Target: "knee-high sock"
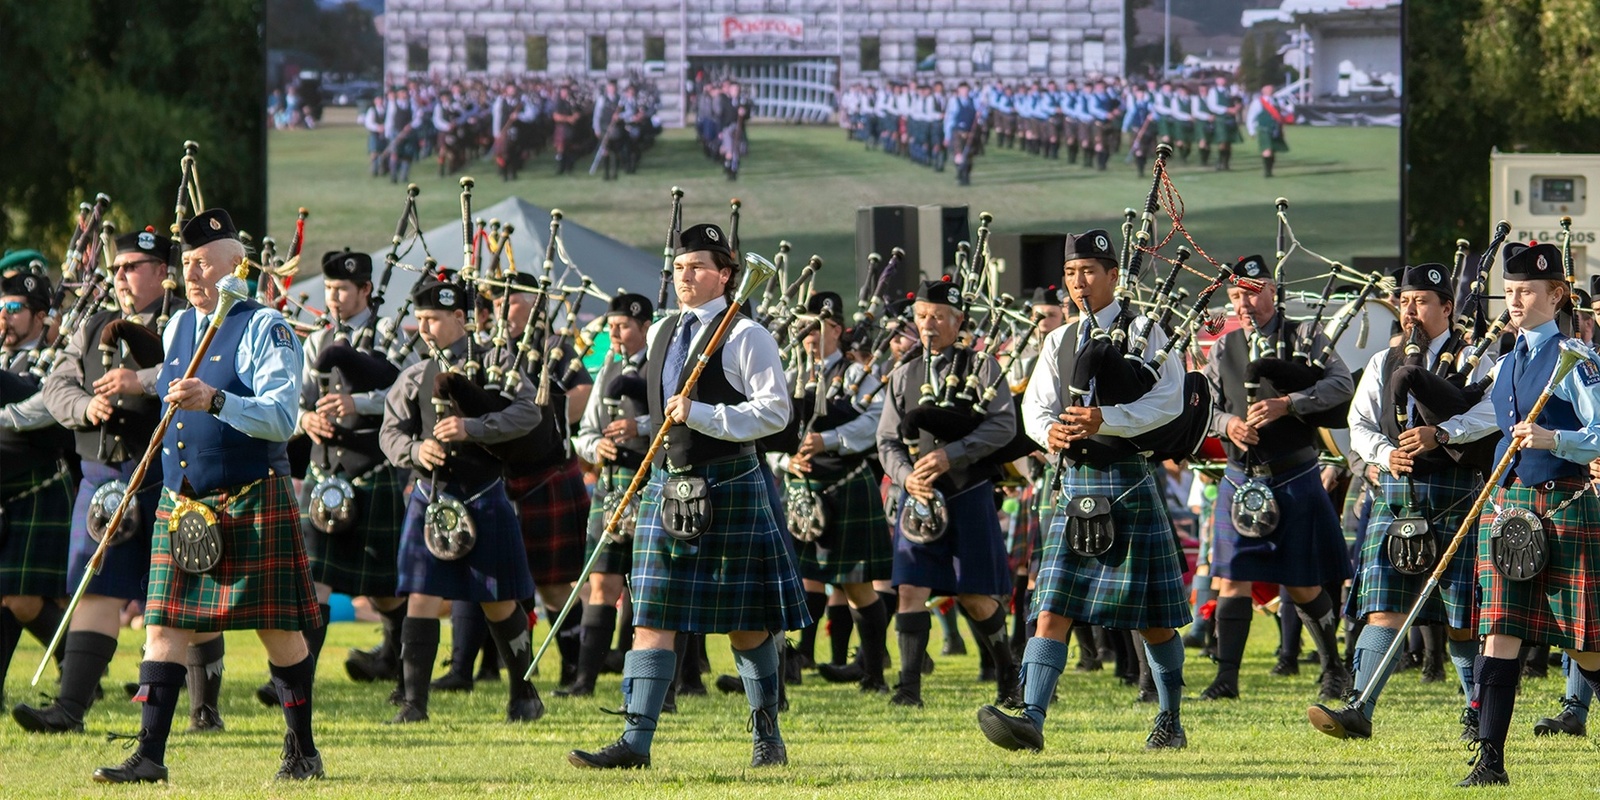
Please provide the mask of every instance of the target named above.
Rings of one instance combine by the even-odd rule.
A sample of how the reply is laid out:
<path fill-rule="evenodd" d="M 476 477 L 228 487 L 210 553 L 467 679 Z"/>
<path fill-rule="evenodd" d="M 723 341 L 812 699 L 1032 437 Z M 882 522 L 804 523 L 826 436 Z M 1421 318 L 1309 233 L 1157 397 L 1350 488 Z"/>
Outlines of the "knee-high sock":
<path fill-rule="evenodd" d="M 814 662 L 815 658 L 815 643 L 818 629 L 824 617 L 828 599 L 825 592 L 806 591 L 805 596 L 805 603 L 812 622 L 802 629 L 797 648 L 798 652 Z"/>
<path fill-rule="evenodd" d="M 191 713 L 197 712 L 203 707 L 218 708 L 225 650 L 225 637 L 220 636 L 198 645 L 190 645 L 187 649 L 187 678 Z"/>
<path fill-rule="evenodd" d="M 1590 704 L 1594 695 L 1594 689 L 1586 675 L 1571 656 L 1565 656 L 1566 687 L 1566 697 L 1571 699 L 1566 706 L 1580 722 L 1586 723 Z"/>
<path fill-rule="evenodd" d="M 287 729 L 294 735 L 302 755 L 311 755 L 317 752 L 314 742 L 312 729 L 313 689 L 315 669 L 315 658 L 309 655 L 296 664 L 286 667 L 269 664 L 273 687 L 277 690 L 283 709 Z"/>
<path fill-rule="evenodd" d="M 48 646 L 64 617 L 64 610 L 52 601 L 47 599 L 43 603 L 40 610 L 30 622 L 23 623 L 23 627 L 30 633 L 43 645 Z M 53 656 L 59 666 L 64 656 L 64 649 L 59 643 Z"/>
<path fill-rule="evenodd" d="M 528 616 L 514 609 L 504 620 L 488 622 L 489 631 L 494 642 L 501 661 L 507 670 L 507 681 L 510 699 L 514 701 L 533 696 L 535 692 L 533 685 L 524 677 L 531 662 L 531 641 Z"/>
<path fill-rule="evenodd" d="M 1015 672 L 1016 665 L 1006 640 L 1005 624 L 1006 614 L 1004 606 L 998 606 L 987 618 L 980 620 L 969 615 L 970 623 L 981 647 L 990 653 L 997 673 L 1003 681 L 1006 674 Z"/>
<path fill-rule="evenodd" d="M 324 624 L 313 628 L 305 629 L 303 633 L 309 653 L 313 670 L 320 657 L 326 639 L 328 622 L 331 618 L 331 606 L 327 604 L 320 604 L 319 607 Z"/>
<path fill-rule="evenodd" d="M 584 605 L 582 616 L 577 680 L 581 685 L 592 689 L 603 666 L 604 658 L 609 648 L 617 619 L 617 608 L 612 604 L 591 604 Z"/>
<path fill-rule="evenodd" d="M 480 604 L 459 601 L 452 604 L 451 622 L 452 626 L 452 645 L 450 657 L 450 672 L 469 679 L 474 677 L 474 665 L 488 638 L 488 625 Z"/>
<path fill-rule="evenodd" d="M 1250 596 L 1240 597 L 1222 597 L 1218 599 L 1214 614 L 1217 632 L 1217 661 L 1218 665 L 1217 680 L 1237 684 L 1239 671 L 1249 634 L 1253 604 Z"/>
<path fill-rule="evenodd" d="M 840 667 L 849 661 L 849 644 L 854 627 L 852 615 L 847 605 L 831 606 L 826 607 L 832 656 L 831 663 Z"/>
<path fill-rule="evenodd" d="M 931 613 L 926 611 L 902 612 L 896 614 L 900 655 L 900 685 L 911 691 L 920 692 L 923 662 L 932 626 Z"/>
<path fill-rule="evenodd" d="M 1369 623 L 1363 629 L 1357 642 L 1354 659 L 1355 667 L 1354 688 L 1365 691 L 1367 698 L 1361 711 L 1370 721 L 1379 697 L 1396 664 L 1392 662 L 1380 673 L 1378 667 L 1384 655 L 1398 636 L 1398 630 Z"/>
<path fill-rule="evenodd" d="M 1280 605 L 1278 615 L 1280 630 L 1280 656 L 1287 659 L 1298 659 L 1301 653 L 1301 639 L 1303 624 L 1285 587 L 1280 593 Z"/>
<path fill-rule="evenodd" d="M 9 608 L 0 605 L 0 687 L 3 687 L 8 668 L 20 639 L 23 627 Z"/>
<path fill-rule="evenodd" d="M 868 677 L 881 677 L 883 672 L 888 620 L 887 612 L 881 600 L 874 598 L 873 603 L 861 609 L 852 609 L 852 616 L 861 636 L 862 668 Z"/>
<path fill-rule="evenodd" d="M 380 655 L 389 663 L 398 663 L 401 646 L 401 628 L 407 613 L 406 603 L 402 602 L 394 608 L 387 611 L 380 611 L 382 636 Z"/>
<path fill-rule="evenodd" d="M 1338 618 L 1330 596 L 1325 590 L 1320 592 L 1311 600 L 1305 603 L 1296 603 L 1296 608 L 1303 616 L 1306 631 L 1318 649 L 1318 654 L 1324 669 L 1328 669 L 1340 663 L 1337 642 L 1337 630 Z"/>
<path fill-rule="evenodd" d="M 1092 664 L 1100 664 L 1100 658 L 1098 646 L 1095 640 L 1093 625 L 1074 625 L 1071 634 L 1080 651 L 1080 662 L 1088 662 Z M 1035 619 L 1034 623 L 1036 628 L 1037 624 Z"/>
<path fill-rule="evenodd" d="M 1596 691 L 1600 689 L 1600 670 L 1586 670 L 1572 661 L 1575 671 L 1588 687 L 1590 699 Z M 1580 713 L 1580 718 L 1586 721 L 1588 706 L 1588 698 L 1580 698 L 1578 691 L 1570 691 L 1569 695 L 1582 700 L 1581 704 L 1573 710 Z"/>
<path fill-rule="evenodd" d="M 617 649 L 625 653 L 631 650 L 634 639 L 633 606 L 630 595 L 625 592 L 620 602 L 617 626 Z"/>
<path fill-rule="evenodd" d="M 737 671 L 743 683 L 753 719 L 752 733 L 754 740 L 781 741 L 778 721 L 779 699 L 779 652 L 776 637 L 769 636 L 764 642 L 748 650 L 731 648 Z"/>
<path fill-rule="evenodd" d="M 562 628 L 557 632 L 556 643 L 562 659 L 561 674 L 563 683 L 567 683 L 577 678 L 580 659 L 581 641 L 581 611 L 588 607 L 585 601 L 580 608 L 574 609 L 575 613 L 569 613 L 563 621 Z M 545 606 L 546 617 L 553 622 L 559 615 L 561 608 Z M 504 653 L 500 653 L 501 661 L 505 662 Z M 524 626 L 526 627 L 527 614 L 524 614 Z M 508 663 L 507 669 L 511 668 Z"/>
<path fill-rule="evenodd" d="M 1479 647 L 1476 639 L 1458 640 L 1450 639 L 1448 643 L 1450 658 L 1458 674 L 1464 695 L 1466 705 L 1471 706 L 1475 698 L 1474 668 Z"/>
<path fill-rule="evenodd" d="M 401 638 L 402 644 L 401 657 L 405 702 L 417 709 L 426 712 L 429 699 L 429 684 L 432 677 L 433 665 L 438 653 L 440 638 L 440 620 L 433 618 L 424 618 L 407 616 L 403 623 Z"/>
<path fill-rule="evenodd" d="M 62 663 L 60 692 L 56 704 L 79 720 L 94 702 L 95 688 L 116 650 L 118 641 L 115 637 L 89 631 L 71 631 L 65 637 L 65 656 Z"/>
<path fill-rule="evenodd" d="M 625 657 L 622 681 L 622 690 L 626 724 L 622 739 L 633 752 L 643 754 L 649 753 L 666 693 L 676 671 L 677 656 L 673 650 L 661 649 L 631 650 Z"/>
<path fill-rule="evenodd" d="M 1036 637 L 1029 639 L 1025 648 L 1020 670 L 1024 705 L 1024 715 L 1042 730 L 1050 702 L 1067 659 L 1067 648 L 1065 644 L 1048 637 Z"/>
<path fill-rule="evenodd" d="M 1158 706 L 1161 711 L 1177 714 L 1181 706 L 1185 653 L 1181 637 L 1175 634 L 1164 642 L 1157 644 L 1144 643 L 1144 650 L 1152 677 L 1156 686 L 1158 698 Z"/>
<path fill-rule="evenodd" d="M 141 714 L 141 728 L 138 751 L 146 759 L 158 764 L 165 764 L 165 752 L 180 689 L 185 681 L 186 669 L 185 665 L 169 662 L 144 661 L 140 666 L 140 687 L 133 700 L 144 704 Z"/>
<path fill-rule="evenodd" d="M 1479 656 L 1475 668 L 1480 709 L 1479 718 L 1479 741 L 1494 745 L 1493 752 L 1485 756 L 1497 758 L 1503 755 L 1506 737 L 1510 725 L 1521 668 L 1519 660 Z M 1497 768 L 1503 765 L 1491 761 L 1489 765 Z"/>
<path fill-rule="evenodd" d="M 995 658 L 992 647 L 993 643 L 985 632 L 981 632 L 974 617 L 958 602 L 951 602 L 950 624 L 953 629 L 956 625 L 956 619 L 958 615 L 965 618 L 973 638 L 978 641 L 980 669 L 985 671 L 996 667 Z M 1003 615 L 1001 618 L 1003 627 Z"/>

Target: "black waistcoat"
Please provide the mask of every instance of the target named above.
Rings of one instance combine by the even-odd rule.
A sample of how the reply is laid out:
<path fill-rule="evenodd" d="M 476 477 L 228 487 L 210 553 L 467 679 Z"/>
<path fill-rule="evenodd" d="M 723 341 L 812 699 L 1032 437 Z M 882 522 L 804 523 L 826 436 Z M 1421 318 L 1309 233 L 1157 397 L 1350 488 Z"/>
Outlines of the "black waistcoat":
<path fill-rule="evenodd" d="M 417 477 L 423 479 L 435 478 L 439 483 L 452 484 L 465 489 L 480 487 L 500 477 L 504 464 L 481 445 L 469 442 L 444 444 L 448 457 L 433 476 L 421 469 L 415 471 Z M 438 362 L 430 358 L 421 374 L 421 385 L 418 396 L 420 431 L 424 439 L 429 438 L 439 418 L 432 403 L 436 376 L 439 372 Z"/>
<path fill-rule="evenodd" d="M 680 470 L 727 460 L 756 452 L 750 443 L 723 440 L 690 430 L 686 425 L 675 425 L 668 431 L 662 454 L 657 455 L 656 466 L 663 466 L 662 457 L 669 468 Z M 664 402 L 662 398 L 662 362 L 685 312 L 680 312 L 671 318 L 674 324 L 660 324 L 650 344 L 646 371 L 649 408 L 654 429 L 659 430 L 664 421 Z M 721 347 L 709 355 L 704 369 L 689 395 L 693 401 L 712 405 L 725 404 L 730 405 L 744 402 L 749 399 L 729 383 L 723 370 Z M 680 380 L 687 380 L 703 349 L 704 344 L 696 343 L 690 349 L 689 357 L 682 369 Z M 725 309 L 706 324 L 714 330 L 726 315 Z"/>
<path fill-rule="evenodd" d="M 1213 358 L 1220 358 L 1218 365 L 1222 394 L 1218 401 L 1222 409 L 1243 419 L 1248 416 L 1244 378 L 1250 354 L 1248 332 L 1240 329 L 1228 333 L 1212 347 Z M 1285 415 L 1258 429 L 1258 442 L 1250 448 L 1249 454 L 1253 465 L 1271 464 L 1302 451 L 1315 452 L 1315 430 L 1309 424 L 1291 415 Z M 1221 439 L 1230 464 L 1243 465 L 1246 454 L 1224 435 Z M 1263 379 L 1255 395 L 1256 401 L 1284 396 L 1272 384 L 1271 379 Z M 1289 328 L 1284 352 L 1294 352 L 1296 339 L 1303 332 L 1297 326 Z"/>
<path fill-rule="evenodd" d="M 74 432 L 76 451 L 83 460 L 116 465 L 141 456 L 161 417 L 161 401 L 159 397 L 148 395 L 118 395 L 114 398 L 112 416 L 99 426 Z M 100 348 L 101 336 L 106 326 L 123 317 L 119 311 L 103 311 L 89 318 L 84 324 L 85 350 L 79 360 L 83 389 L 91 391 L 94 383 L 106 374 L 105 353 Z M 113 368 L 139 369 L 138 365 L 124 354 L 124 347 L 111 355 Z"/>
<path fill-rule="evenodd" d="M 1396 371 L 1404 362 L 1403 343 L 1389 349 L 1382 364 L 1384 383 L 1380 404 L 1378 424 L 1381 432 L 1396 444 L 1403 429 L 1396 418 L 1396 407 L 1389 383 Z M 1426 452 L 1413 454 L 1413 475 L 1422 476 L 1457 467 L 1459 463 L 1442 448 L 1435 448 Z M 1458 351 L 1461 343 L 1456 334 L 1452 333 L 1441 348 L 1441 353 Z M 1438 372 L 1438 365 L 1434 365 L 1434 371 Z"/>

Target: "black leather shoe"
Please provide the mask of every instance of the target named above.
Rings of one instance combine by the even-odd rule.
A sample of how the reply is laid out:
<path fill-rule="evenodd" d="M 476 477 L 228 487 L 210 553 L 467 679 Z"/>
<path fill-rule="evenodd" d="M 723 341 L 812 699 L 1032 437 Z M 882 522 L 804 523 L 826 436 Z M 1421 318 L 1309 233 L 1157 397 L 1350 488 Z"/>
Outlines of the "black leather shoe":
<path fill-rule="evenodd" d="M 1103 663 L 1098 657 L 1092 658 L 1084 655 L 1074 667 L 1074 671 L 1079 672 L 1088 672 L 1101 671 L 1103 668 Z"/>
<path fill-rule="evenodd" d="M 474 679 L 451 671 L 430 682 L 431 691 L 452 692 L 471 692 L 474 687 Z"/>
<path fill-rule="evenodd" d="M 1566 698 L 1563 702 L 1565 709 L 1553 718 L 1542 718 L 1536 722 L 1533 729 L 1536 736 L 1549 736 L 1562 734 L 1581 738 L 1586 737 L 1586 722 L 1579 719 L 1571 707 L 1572 698 Z M 19 706 L 19 710 L 24 707 Z"/>
<path fill-rule="evenodd" d="M 784 742 L 764 739 L 754 742 L 750 767 L 786 766 L 788 762 Z"/>
<path fill-rule="evenodd" d="M 1020 673 L 1017 669 L 1002 671 L 997 677 L 997 689 L 996 704 L 1011 709 L 1022 709 L 1023 703 Z"/>
<path fill-rule="evenodd" d="M 741 694 L 745 692 L 743 682 L 739 677 L 725 674 L 717 677 L 714 682 L 717 689 L 725 694 Z"/>
<path fill-rule="evenodd" d="M 398 685 L 391 690 L 387 700 L 388 704 L 398 707 L 404 705 L 405 701 L 404 688 Z"/>
<path fill-rule="evenodd" d="M 508 705 L 506 718 L 508 722 L 533 722 L 545 715 L 545 707 L 536 690 L 531 697 L 512 700 Z"/>
<path fill-rule="evenodd" d="M 623 740 L 619 740 L 593 753 L 576 750 L 569 752 L 567 759 L 574 767 L 600 769 L 636 769 L 649 767 L 651 762 L 650 755 L 635 753 Z"/>
<path fill-rule="evenodd" d="M 944 641 L 940 650 L 940 655 L 945 656 L 963 656 L 968 654 L 966 644 L 963 638 L 949 638 Z"/>
<path fill-rule="evenodd" d="M 1486 742 L 1480 741 L 1476 743 L 1478 754 L 1469 762 L 1473 767 L 1468 776 L 1457 784 L 1458 787 L 1466 788 L 1489 785 L 1509 785 L 1509 778 L 1496 747 Z"/>
<path fill-rule="evenodd" d="M 276 688 L 270 682 L 257 687 L 254 693 L 257 700 L 263 705 L 269 708 L 278 707 L 281 702 Z"/>
<path fill-rule="evenodd" d="M 1353 680 L 1351 675 L 1342 660 L 1334 660 L 1332 665 L 1324 669 L 1320 681 L 1321 686 L 1320 699 L 1325 700 L 1336 700 L 1344 697 L 1352 687 Z"/>
<path fill-rule="evenodd" d="M 399 667 L 397 660 L 385 659 L 382 654 L 384 649 L 380 646 L 370 650 L 350 649 L 345 664 L 346 672 L 352 680 L 359 682 L 371 682 L 392 680 L 399 677 Z"/>
<path fill-rule="evenodd" d="M 873 676 L 868 676 L 863 678 L 858 686 L 861 692 L 872 694 L 888 694 L 892 691 L 880 673 L 879 675 Z"/>
<path fill-rule="evenodd" d="M 1239 689 L 1236 682 L 1216 679 L 1197 696 L 1202 700 L 1233 699 L 1239 699 Z"/>
<path fill-rule="evenodd" d="M 67 732 L 82 733 L 84 729 L 82 719 L 74 716 L 57 704 L 53 703 L 37 708 L 24 704 L 17 705 L 12 712 L 13 718 L 24 730 L 35 733 L 63 733 Z"/>
<path fill-rule="evenodd" d="M 858 683 L 864 679 L 865 675 L 863 668 L 856 661 L 839 666 L 829 663 L 818 665 L 818 674 L 830 683 Z"/>
<path fill-rule="evenodd" d="M 555 689 L 552 694 L 557 697 L 591 697 L 594 693 L 594 686 L 580 681 L 574 683 L 569 686 Z"/>
<path fill-rule="evenodd" d="M 1288 657 L 1280 655 L 1277 660 L 1276 664 L 1268 671 L 1270 675 L 1282 677 L 1291 676 L 1297 676 L 1299 673 L 1299 666 L 1298 659 L 1294 657 Z"/>
<path fill-rule="evenodd" d="M 1155 720 L 1152 731 L 1148 737 L 1145 746 L 1146 750 L 1172 749 L 1177 750 L 1186 748 L 1187 744 L 1186 734 L 1176 713 L 1168 712 L 1159 712 Z"/>
<path fill-rule="evenodd" d="M 1360 707 L 1352 704 L 1335 709 L 1319 702 L 1308 708 L 1307 715 L 1310 722 L 1315 729 L 1335 738 L 1367 739 L 1371 737 L 1371 722 L 1362 712 Z"/>
<path fill-rule="evenodd" d="M 427 721 L 429 717 L 427 710 L 408 703 L 403 703 L 394 717 L 390 720 L 389 724 L 403 724 Z"/>
<path fill-rule="evenodd" d="M 1009 715 L 992 705 L 985 705 L 976 713 L 979 727 L 988 739 L 996 745 L 1009 750 L 1027 750 L 1037 752 L 1042 750 L 1044 741 L 1042 732 L 1029 718 Z"/>
<path fill-rule="evenodd" d="M 166 782 L 168 778 L 168 769 L 163 765 L 148 760 L 135 751 L 121 766 L 96 768 L 92 775 L 94 781 L 102 783 L 159 783 Z"/>
<path fill-rule="evenodd" d="M 307 780 L 322 779 L 326 777 L 320 752 L 315 752 L 308 755 L 301 752 L 297 738 L 292 731 L 286 734 L 281 766 L 275 776 L 275 780 Z"/>
<path fill-rule="evenodd" d="M 924 705 L 919 690 L 910 689 L 902 685 L 897 685 L 889 701 L 891 705 L 921 708 Z"/>
<path fill-rule="evenodd" d="M 1460 719 L 1463 729 L 1460 738 L 1463 742 L 1472 742 L 1477 740 L 1479 736 L 1479 713 L 1477 709 L 1469 706 L 1463 708 Z"/>
<path fill-rule="evenodd" d="M 218 709 L 213 706 L 202 706 L 191 712 L 189 726 L 187 730 L 190 733 L 201 733 L 220 732 L 226 729 Z"/>

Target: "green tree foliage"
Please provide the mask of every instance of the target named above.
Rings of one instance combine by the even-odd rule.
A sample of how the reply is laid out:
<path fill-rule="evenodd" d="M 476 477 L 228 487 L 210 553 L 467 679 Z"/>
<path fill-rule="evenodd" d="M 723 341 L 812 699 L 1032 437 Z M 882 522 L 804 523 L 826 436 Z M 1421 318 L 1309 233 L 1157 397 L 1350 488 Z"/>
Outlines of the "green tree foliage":
<path fill-rule="evenodd" d="M 271 23 L 267 29 L 267 47 L 271 50 L 285 50 L 308 54 L 315 59 L 318 68 L 326 71 L 375 77 L 381 69 L 383 43 L 374 25 L 371 13 L 355 2 L 345 2 L 337 6 L 324 8 L 315 0 L 267 0 L 267 13 Z"/>
<path fill-rule="evenodd" d="M 111 0 L 51 0 L 46 11 L 37 4 L 0 3 L 0 29 L 6 32 L 7 45 L 0 53 L 0 176 L 0 240 L 6 248 L 35 247 L 59 257 L 71 232 L 78 203 L 102 192 L 113 198 L 111 218 L 122 232 L 150 224 L 165 232 L 171 224 L 185 139 L 200 143 L 199 171 L 206 204 L 227 208 L 242 228 L 260 232 L 264 218 L 264 97 L 260 75 L 264 54 L 260 39 L 261 4 L 255 0 L 146 0 L 133 6 Z"/>

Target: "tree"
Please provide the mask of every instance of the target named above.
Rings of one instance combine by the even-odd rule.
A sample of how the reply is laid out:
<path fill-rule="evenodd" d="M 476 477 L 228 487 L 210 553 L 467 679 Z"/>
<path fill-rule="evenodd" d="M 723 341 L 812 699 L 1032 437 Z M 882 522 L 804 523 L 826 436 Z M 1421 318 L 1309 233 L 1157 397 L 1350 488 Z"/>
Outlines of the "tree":
<path fill-rule="evenodd" d="M 16 3 L 0 4 L 0 30 L 6 30 L 8 44 L 0 53 L 0 173 L 0 241 L 7 247 L 37 247 L 53 257 L 63 252 L 79 203 L 102 191 L 113 199 L 110 218 L 123 232 L 150 224 L 165 233 L 171 224 L 184 140 L 200 143 L 200 174 L 207 204 L 226 208 L 241 227 L 261 235 L 264 218 L 264 94 L 259 74 L 264 58 L 260 34 L 261 4 L 256 0 L 221 0 L 199 4 L 185 0 L 144 0 L 132 14 L 127 4 L 108 0 L 53 0 L 47 13 Z"/>

